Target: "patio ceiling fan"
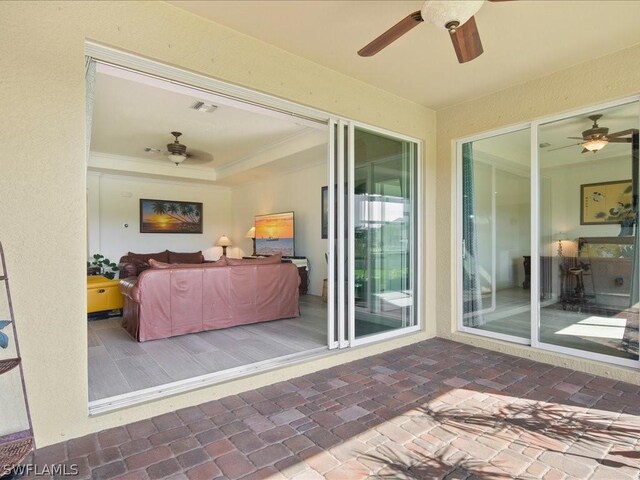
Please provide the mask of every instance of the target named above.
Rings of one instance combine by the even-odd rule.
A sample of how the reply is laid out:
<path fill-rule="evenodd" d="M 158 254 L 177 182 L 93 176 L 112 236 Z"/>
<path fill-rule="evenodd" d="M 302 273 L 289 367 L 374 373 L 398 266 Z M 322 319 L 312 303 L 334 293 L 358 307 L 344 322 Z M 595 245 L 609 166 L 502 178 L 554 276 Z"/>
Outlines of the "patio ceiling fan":
<path fill-rule="evenodd" d="M 470 0 L 466 1 L 452 0 L 427 0 L 421 10 L 412 13 L 406 17 L 358 51 L 358 55 L 365 57 L 373 56 L 422 22 L 428 22 L 447 30 L 450 35 L 459 63 L 464 63 L 472 60 L 483 54 L 483 49 L 474 17 L 475 13 L 482 7 L 484 0 Z M 508 1 L 510 0 L 487 0 L 493 2 Z"/>
<path fill-rule="evenodd" d="M 167 145 L 167 159 L 176 165 L 180 164 L 187 159 L 196 159 L 204 161 L 210 161 L 214 158 L 208 153 L 191 150 L 190 152 L 187 152 L 187 145 L 180 143 L 179 138 L 183 133 L 172 130 L 171 135 L 174 136 L 174 141 L 168 144 Z M 146 147 L 144 152 L 150 152 L 159 153 L 162 151 L 158 148 Z"/>
<path fill-rule="evenodd" d="M 609 134 L 609 128 L 599 126 L 597 122 L 603 116 L 600 114 L 595 114 L 588 117 L 594 124 L 582 133 L 582 137 L 566 137 L 570 139 L 580 140 L 580 142 L 548 150 L 549 152 L 579 145 L 583 147 L 582 153 L 592 152 L 595 153 L 607 146 L 610 143 L 631 143 L 633 138 L 625 136 L 633 134 L 635 130 L 631 129 Z"/>

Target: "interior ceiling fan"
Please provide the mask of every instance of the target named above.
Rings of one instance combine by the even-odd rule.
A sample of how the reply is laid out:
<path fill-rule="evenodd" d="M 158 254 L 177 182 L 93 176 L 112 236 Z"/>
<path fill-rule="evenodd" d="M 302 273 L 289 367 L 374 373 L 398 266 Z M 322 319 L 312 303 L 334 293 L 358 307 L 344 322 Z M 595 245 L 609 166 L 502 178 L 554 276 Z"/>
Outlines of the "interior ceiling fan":
<path fill-rule="evenodd" d="M 472 60 L 483 54 L 483 49 L 474 17 L 475 13 L 482 7 L 484 0 L 470 0 L 466 1 L 452 0 L 427 0 L 421 10 L 412 13 L 406 17 L 358 51 L 358 55 L 365 57 L 373 56 L 422 22 L 429 22 L 441 28 L 448 30 L 459 62 L 464 63 Z M 510 0 L 487 0 L 493 2 L 508 1 Z"/>
<path fill-rule="evenodd" d="M 566 137 L 570 139 L 582 140 L 580 142 L 548 150 L 549 152 L 579 145 L 583 147 L 582 153 L 591 152 L 595 153 L 602 149 L 610 143 L 631 143 L 633 138 L 625 136 L 633 134 L 635 130 L 631 129 L 609 134 L 609 128 L 599 126 L 597 122 L 603 116 L 600 114 L 595 114 L 588 117 L 593 123 L 592 127 L 583 131 L 581 137 Z"/>
<path fill-rule="evenodd" d="M 175 137 L 174 141 L 168 144 L 167 145 L 168 157 L 169 161 L 178 165 L 188 158 L 190 159 L 204 157 L 211 157 L 210 155 L 192 151 L 187 153 L 187 146 L 179 142 L 179 138 L 183 133 L 174 131 L 170 134 Z M 161 153 L 160 149 L 150 147 L 146 147 L 145 151 L 150 152 Z"/>

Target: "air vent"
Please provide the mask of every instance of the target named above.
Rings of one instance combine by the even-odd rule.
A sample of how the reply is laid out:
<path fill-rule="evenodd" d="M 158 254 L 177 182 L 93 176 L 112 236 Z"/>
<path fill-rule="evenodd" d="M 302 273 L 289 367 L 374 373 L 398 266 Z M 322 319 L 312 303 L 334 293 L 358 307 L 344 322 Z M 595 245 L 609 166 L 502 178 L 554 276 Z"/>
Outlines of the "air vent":
<path fill-rule="evenodd" d="M 211 113 L 215 111 L 218 107 L 215 105 L 206 103 L 201 101 L 197 101 L 189 108 L 191 108 L 198 111 L 206 113 Z"/>

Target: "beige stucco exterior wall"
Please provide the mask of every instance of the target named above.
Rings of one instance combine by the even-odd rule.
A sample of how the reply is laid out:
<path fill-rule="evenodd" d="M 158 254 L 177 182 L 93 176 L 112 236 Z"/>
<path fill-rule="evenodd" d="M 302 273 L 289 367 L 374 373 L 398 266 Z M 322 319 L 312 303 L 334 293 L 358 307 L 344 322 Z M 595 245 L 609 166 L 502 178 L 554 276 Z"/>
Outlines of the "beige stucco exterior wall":
<path fill-rule="evenodd" d="M 537 118 L 640 93 L 640 45 L 516 86 L 497 93 L 437 111 L 437 159 L 436 176 L 438 181 L 437 204 L 437 230 L 437 328 L 438 336 L 474 345 L 596 374 L 640 384 L 640 371 L 543 351 L 477 336 L 456 332 L 455 303 L 455 261 L 453 250 L 455 244 L 454 229 L 454 163 L 452 142 L 459 138 L 533 120 Z"/>
<path fill-rule="evenodd" d="M 334 113 L 423 139 L 425 143 L 425 167 L 427 182 L 424 216 L 427 224 L 435 223 L 435 113 L 428 109 L 160 2 L 0 2 L 0 104 L 2 108 L 0 123 L 4 151 L 0 179 L 0 238 L 6 250 L 36 439 L 40 447 L 83 434 L 227 395 L 432 336 L 435 332 L 435 281 L 427 279 L 425 294 L 427 328 L 423 333 L 352 351 L 306 365 L 286 369 L 91 418 L 87 415 L 87 373 L 86 300 L 84 267 L 86 259 L 86 208 L 84 44 L 87 39 Z M 435 252 L 435 234 L 427 233 L 425 252 Z M 435 271 L 434 254 L 428 256 L 427 271 Z"/>

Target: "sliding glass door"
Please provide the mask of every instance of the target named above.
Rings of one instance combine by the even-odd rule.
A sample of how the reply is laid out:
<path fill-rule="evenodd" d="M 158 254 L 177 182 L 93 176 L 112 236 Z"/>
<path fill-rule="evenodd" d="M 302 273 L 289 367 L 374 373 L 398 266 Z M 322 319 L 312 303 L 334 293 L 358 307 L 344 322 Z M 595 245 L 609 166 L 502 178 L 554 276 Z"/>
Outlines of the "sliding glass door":
<path fill-rule="evenodd" d="M 353 254 L 354 276 L 354 336 L 358 339 L 379 333 L 392 331 L 418 324 L 415 309 L 417 270 L 416 266 L 417 238 L 417 148 L 415 143 L 357 128 L 355 134 L 354 181 L 352 186 L 353 198 L 353 221 L 352 230 L 354 242 Z"/>
<path fill-rule="evenodd" d="M 639 367 L 640 236 L 638 232 L 640 99 L 633 98 L 512 128 L 459 141 L 457 145 L 457 188 L 458 330 L 567 354 L 634 367 Z"/>
<path fill-rule="evenodd" d="M 414 140 L 345 122 L 338 122 L 335 126 L 336 147 L 333 178 L 329 182 L 334 186 L 336 222 L 334 228 L 335 259 L 333 277 L 335 347 L 353 346 L 418 328 L 418 311 L 419 219 L 418 215 L 419 193 L 419 168 L 420 144 Z"/>
<path fill-rule="evenodd" d="M 623 105 L 596 110 L 543 124 L 539 129 L 539 176 L 551 186 L 547 207 L 540 210 L 539 249 L 541 257 L 550 268 L 541 274 L 540 288 L 548 286 L 550 300 L 540 304 L 539 342 L 552 349 L 569 353 L 576 352 L 591 358 L 615 357 L 619 359 L 638 360 L 638 240 L 637 223 L 638 201 L 638 135 L 640 108 L 638 101 Z M 580 136 L 594 138 L 592 143 L 585 142 Z"/>
<path fill-rule="evenodd" d="M 530 190 L 530 132 L 528 128 L 461 144 L 460 158 L 462 177 L 460 197 L 463 237 L 461 242 L 462 274 L 462 329 L 520 342 L 530 339 L 531 297 L 531 264 L 530 229 L 531 213 Z"/>

